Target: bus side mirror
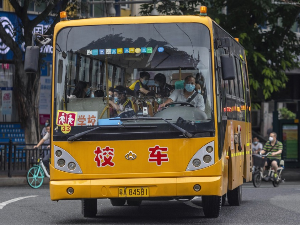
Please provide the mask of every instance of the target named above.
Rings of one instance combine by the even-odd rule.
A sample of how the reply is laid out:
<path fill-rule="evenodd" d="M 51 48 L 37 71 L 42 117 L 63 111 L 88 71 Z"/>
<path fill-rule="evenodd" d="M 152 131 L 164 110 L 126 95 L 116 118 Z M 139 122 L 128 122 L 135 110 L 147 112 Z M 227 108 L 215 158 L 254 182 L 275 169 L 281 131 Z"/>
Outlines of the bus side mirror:
<path fill-rule="evenodd" d="M 37 46 L 28 46 L 26 47 L 25 58 L 24 67 L 25 73 L 38 73 L 38 66 L 39 58 L 40 48 Z"/>
<path fill-rule="evenodd" d="M 236 71 L 235 64 L 235 60 L 234 56 L 228 55 L 221 55 L 220 57 L 221 61 L 222 75 L 223 80 L 234 80 L 235 78 Z"/>

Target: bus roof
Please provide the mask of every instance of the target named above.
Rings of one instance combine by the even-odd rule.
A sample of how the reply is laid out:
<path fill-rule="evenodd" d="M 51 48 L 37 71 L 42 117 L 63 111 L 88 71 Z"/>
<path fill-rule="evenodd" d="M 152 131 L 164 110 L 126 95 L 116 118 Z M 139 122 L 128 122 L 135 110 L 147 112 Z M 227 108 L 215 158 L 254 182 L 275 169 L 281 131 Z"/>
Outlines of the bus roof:
<path fill-rule="evenodd" d="M 100 25 L 119 24 L 141 24 L 146 23 L 144 24 L 151 23 L 200 23 L 205 25 L 210 28 L 212 25 L 212 21 L 210 17 L 206 16 L 142 16 L 138 17 L 106 17 L 100 18 L 84 19 L 76 20 L 62 21 L 58 23 L 55 27 L 55 33 L 56 33 L 60 30 L 65 27 L 86 26 Z"/>

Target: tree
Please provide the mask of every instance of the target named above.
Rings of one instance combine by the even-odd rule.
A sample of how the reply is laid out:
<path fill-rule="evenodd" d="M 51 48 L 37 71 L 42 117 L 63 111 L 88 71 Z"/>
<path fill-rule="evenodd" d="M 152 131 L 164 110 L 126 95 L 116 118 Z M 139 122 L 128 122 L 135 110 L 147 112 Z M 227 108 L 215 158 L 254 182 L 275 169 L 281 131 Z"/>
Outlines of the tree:
<path fill-rule="evenodd" d="M 19 35 L 22 37 L 15 40 L 7 33 L 0 22 L 0 36 L 2 40 L 12 51 L 14 55 L 13 58 L 13 62 L 15 66 L 15 73 L 13 79 L 14 86 L 13 93 L 17 105 L 20 121 L 25 130 L 25 142 L 28 144 L 37 143 L 37 139 L 39 136 L 39 116 L 38 112 L 39 98 L 39 86 L 40 74 L 25 74 L 24 69 L 22 52 L 19 45 L 21 40 L 25 42 L 25 46 L 30 46 L 32 42 L 32 37 L 33 29 L 40 23 L 45 20 L 50 20 L 49 14 L 54 18 L 51 26 L 46 33 L 49 34 L 53 33 L 55 24 L 59 22 L 59 12 L 66 8 L 68 0 L 51 0 L 47 1 L 43 0 L 36 0 L 34 4 L 38 4 L 42 2 L 46 2 L 47 6 L 44 11 L 39 14 L 32 20 L 29 19 L 28 14 L 28 8 L 30 0 L 19 1 L 17 0 L 9 0 L 15 11 L 16 16 L 20 19 L 20 26 L 19 31 L 23 29 L 24 32 Z M 21 1 L 23 5 L 19 5 Z"/>
<path fill-rule="evenodd" d="M 271 99 L 272 93 L 277 92 L 286 87 L 286 83 L 288 79 L 285 73 L 286 71 L 299 67 L 298 56 L 300 52 L 299 40 L 296 35 L 291 29 L 296 22 L 300 22 L 299 16 L 300 10 L 300 1 L 292 1 L 299 4 L 275 4 L 277 1 L 267 0 L 250 0 L 246 1 L 226 0 L 198 1 L 179 1 L 178 5 L 168 0 L 161 2 L 157 9 L 161 14 L 196 14 L 199 9 L 200 4 L 208 6 L 208 15 L 234 37 L 238 37 L 241 44 L 245 47 L 248 65 L 248 70 L 251 89 L 252 101 L 258 99 L 257 91 L 262 89 L 264 99 Z M 152 6 L 148 4 L 141 5 L 141 14 L 146 15 L 151 14 Z M 281 3 L 289 3 L 289 1 L 281 1 Z"/>

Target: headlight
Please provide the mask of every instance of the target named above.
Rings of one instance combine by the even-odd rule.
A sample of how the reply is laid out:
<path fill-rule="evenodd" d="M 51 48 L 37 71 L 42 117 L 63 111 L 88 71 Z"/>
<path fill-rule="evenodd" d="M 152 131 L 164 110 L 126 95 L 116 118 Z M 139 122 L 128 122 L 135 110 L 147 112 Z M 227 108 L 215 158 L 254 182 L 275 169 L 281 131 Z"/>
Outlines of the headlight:
<path fill-rule="evenodd" d="M 213 151 L 213 147 L 212 146 L 208 146 L 206 149 L 207 152 L 210 153 Z"/>
<path fill-rule="evenodd" d="M 59 159 L 57 162 L 58 166 L 63 167 L 64 167 L 65 163 L 65 160 L 63 159 Z"/>
<path fill-rule="evenodd" d="M 68 165 L 69 170 L 75 170 L 76 166 L 77 165 L 73 162 L 70 162 Z"/>
<path fill-rule="evenodd" d="M 197 159 L 194 159 L 192 163 L 193 163 L 193 166 L 198 167 L 202 164 L 201 163 L 200 159 L 196 158 Z"/>
<path fill-rule="evenodd" d="M 59 157 L 62 155 L 62 151 L 61 150 L 57 150 L 55 153 L 56 156 Z"/>
<path fill-rule="evenodd" d="M 206 155 L 203 157 L 203 160 L 205 163 L 209 163 L 211 160 L 212 159 L 210 155 Z"/>

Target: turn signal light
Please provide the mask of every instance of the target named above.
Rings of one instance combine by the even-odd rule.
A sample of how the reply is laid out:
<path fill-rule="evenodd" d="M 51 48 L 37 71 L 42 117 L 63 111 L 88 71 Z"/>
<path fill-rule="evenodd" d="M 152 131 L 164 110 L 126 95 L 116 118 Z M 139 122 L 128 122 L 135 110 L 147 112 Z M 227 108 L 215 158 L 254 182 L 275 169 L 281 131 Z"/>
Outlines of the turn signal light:
<path fill-rule="evenodd" d="M 207 14 L 207 7 L 205 6 L 201 6 L 200 9 L 200 16 L 206 16 Z"/>
<path fill-rule="evenodd" d="M 67 20 L 67 15 L 66 11 L 62 11 L 61 13 L 60 11 L 60 17 L 61 21 L 63 21 Z"/>

